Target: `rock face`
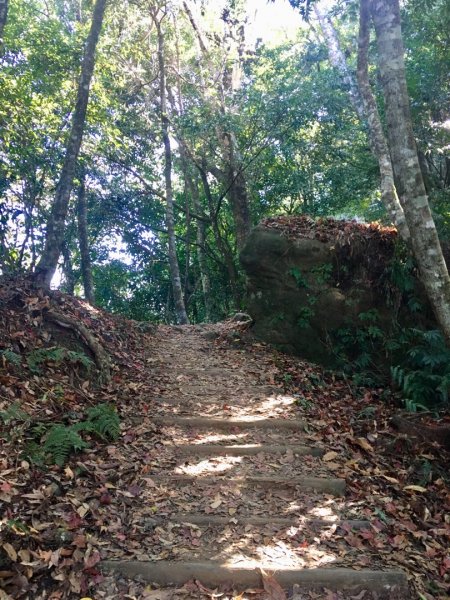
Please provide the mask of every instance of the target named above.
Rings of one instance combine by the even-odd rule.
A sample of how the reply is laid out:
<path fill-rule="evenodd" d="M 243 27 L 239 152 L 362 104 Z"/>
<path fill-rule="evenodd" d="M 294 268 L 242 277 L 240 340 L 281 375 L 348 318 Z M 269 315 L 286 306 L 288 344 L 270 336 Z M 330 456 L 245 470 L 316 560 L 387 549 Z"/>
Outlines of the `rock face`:
<path fill-rule="evenodd" d="M 330 220 L 314 221 L 307 217 L 281 217 L 267 220 L 253 230 L 241 255 L 241 262 L 246 272 L 248 281 L 247 308 L 255 322 L 253 330 L 256 336 L 282 349 L 327 366 L 334 366 L 335 356 L 332 348 L 335 332 L 358 323 L 368 315 L 376 315 L 377 327 L 388 330 L 397 314 L 386 301 L 388 287 L 384 287 L 386 267 L 394 254 L 396 234 L 394 230 L 372 225 Z"/>

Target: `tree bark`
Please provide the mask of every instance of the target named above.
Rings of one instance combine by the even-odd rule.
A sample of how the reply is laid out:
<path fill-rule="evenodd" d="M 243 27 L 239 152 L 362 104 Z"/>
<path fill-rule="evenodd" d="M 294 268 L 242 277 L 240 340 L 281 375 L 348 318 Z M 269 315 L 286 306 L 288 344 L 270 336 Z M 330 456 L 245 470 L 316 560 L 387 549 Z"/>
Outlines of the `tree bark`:
<path fill-rule="evenodd" d="M 77 205 L 77 218 L 78 238 L 80 254 L 81 272 L 85 298 L 89 304 L 94 305 L 95 303 L 94 288 L 88 238 L 87 219 L 87 205 L 86 198 L 85 173 L 83 169 L 81 176 L 78 192 Z"/>
<path fill-rule="evenodd" d="M 401 236 L 405 241 L 409 242 L 410 236 L 409 228 L 406 221 L 403 209 L 398 198 L 391 159 L 389 154 L 389 150 L 375 98 L 369 81 L 368 64 L 368 50 L 370 38 L 370 18 L 367 0 L 360 0 L 360 17 L 358 43 L 357 73 L 359 88 L 365 113 L 367 117 L 371 146 L 374 154 L 378 160 L 380 172 L 381 199 L 391 217 L 393 223 L 397 228 Z"/>
<path fill-rule="evenodd" d="M 242 166 L 242 161 L 240 155 L 236 138 L 233 132 L 227 132 L 221 133 L 222 145 L 222 150 L 226 164 L 227 177 L 223 184 L 228 187 L 228 196 L 232 210 L 236 236 L 236 243 L 239 252 L 243 249 L 251 228 L 249 202 L 247 190 L 247 185 Z"/>
<path fill-rule="evenodd" d="M 450 280 L 432 215 L 430 209 L 421 171 L 413 131 L 405 73 L 403 44 L 400 21 L 400 13 L 398 0 L 371 0 L 370 10 L 375 29 L 378 54 L 378 64 L 385 103 L 387 135 L 397 191 L 410 232 L 413 251 L 419 268 L 421 279 L 440 326 L 448 342 L 450 343 Z"/>
<path fill-rule="evenodd" d="M 330 62 L 340 75 L 341 78 L 347 88 L 350 100 L 362 123 L 366 122 L 366 114 L 363 102 L 353 75 L 348 66 L 346 58 L 342 50 L 339 38 L 337 32 L 328 15 L 319 7 L 318 3 L 315 3 L 313 9 L 321 28 L 327 45 Z"/>
<path fill-rule="evenodd" d="M 0 52 L 1 52 L 3 45 L 3 32 L 7 21 L 8 9 L 8 0 L 0 0 Z"/>
<path fill-rule="evenodd" d="M 196 237 L 197 249 L 197 258 L 199 267 L 205 310 L 205 318 L 206 322 L 210 322 L 212 317 L 211 302 L 211 286 L 205 250 L 206 238 L 206 223 L 202 220 L 197 220 L 197 233 Z M 199 215 L 202 211 L 197 183 L 193 180 L 192 175 L 188 172 L 187 161 L 186 162 L 186 182 L 192 198 L 194 209 Z"/>
<path fill-rule="evenodd" d="M 218 124 L 216 130 L 217 139 L 222 151 L 222 157 L 224 164 L 224 169 L 220 171 L 219 180 L 224 187 L 231 207 L 233 217 L 237 247 L 239 251 L 243 248 L 251 228 L 250 211 L 247 184 L 244 172 L 245 170 L 235 134 L 232 130 L 226 130 Z M 219 111 L 222 115 L 226 115 L 228 111 L 225 101 L 225 93 L 233 93 L 240 85 L 241 64 L 231 66 L 227 63 L 221 77 L 214 76 L 217 97 L 215 100 L 210 93 L 205 100 L 211 105 L 214 110 Z M 203 37 L 200 29 L 186 1 L 184 1 L 183 6 L 197 38 L 200 51 L 204 59 L 208 61 L 210 72 L 214 74 L 214 68 L 211 60 L 207 43 Z M 242 48 L 243 44 L 242 32 L 238 50 L 239 60 L 242 56 Z"/>
<path fill-rule="evenodd" d="M 100 34 L 107 0 L 96 0 L 93 13 L 90 31 L 86 42 L 77 94 L 77 100 L 74 112 L 69 140 L 67 144 L 65 157 L 60 177 L 56 190 L 55 197 L 47 224 L 45 243 L 43 252 L 34 274 L 35 280 L 42 285 L 49 286 L 56 269 L 64 238 L 65 225 L 77 162 L 83 135 L 89 97 L 89 90 L 95 63 L 95 51 Z"/>
<path fill-rule="evenodd" d="M 172 156 L 169 133 L 169 121 L 167 113 L 166 80 L 164 37 L 161 27 L 161 21 L 154 10 L 151 14 L 157 31 L 158 45 L 158 58 L 160 85 L 160 104 L 161 126 L 164 149 L 164 170 L 166 201 L 166 225 L 168 233 L 168 246 L 169 262 L 171 278 L 177 322 L 181 324 L 185 324 L 189 323 L 184 302 L 179 265 L 176 250 L 175 225 L 174 220 L 173 200 L 172 177 Z"/>
<path fill-rule="evenodd" d="M 361 0 L 359 37 L 358 42 L 358 58 L 357 83 L 349 68 L 336 30 L 327 14 L 315 3 L 314 11 L 323 32 L 328 47 L 330 62 L 340 74 L 343 81 L 347 88 L 351 102 L 361 122 L 367 124 L 369 141 L 371 150 L 378 162 L 380 173 L 380 181 L 381 199 L 393 223 L 397 228 L 403 240 L 409 240 L 409 232 L 402 209 L 396 192 L 392 167 L 388 149 L 376 103 L 370 85 L 368 73 L 368 61 L 369 29 L 367 7 L 366 0 Z"/>
<path fill-rule="evenodd" d="M 63 288 L 67 294 L 74 295 L 75 285 L 75 276 L 73 271 L 73 267 L 71 254 L 69 246 L 67 242 L 68 241 L 64 241 L 62 246 L 63 266 L 62 268 L 65 280 Z"/>

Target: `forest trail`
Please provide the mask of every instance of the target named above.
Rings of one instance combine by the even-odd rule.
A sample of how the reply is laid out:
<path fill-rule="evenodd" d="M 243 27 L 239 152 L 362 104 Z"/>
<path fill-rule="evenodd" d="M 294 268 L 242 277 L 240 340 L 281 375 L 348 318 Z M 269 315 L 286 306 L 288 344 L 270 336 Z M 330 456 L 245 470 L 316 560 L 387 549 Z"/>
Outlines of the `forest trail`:
<path fill-rule="evenodd" d="M 182 585 L 193 579 L 210 588 L 223 584 L 239 590 L 264 587 L 271 598 L 283 597 L 281 586 L 286 589 L 296 586 L 296 598 L 324 598 L 324 589 L 339 593 L 332 598 L 409 598 L 405 574 L 385 561 L 385 552 L 362 553 L 358 544 L 350 545 L 345 538 L 367 529 L 370 537 L 376 532 L 366 518 L 368 507 L 346 495 L 346 481 L 336 475 L 335 451 L 324 443 L 317 433 L 321 424 L 302 417 L 296 397 L 284 393 L 275 385 L 273 356 L 259 344 L 244 347 L 215 343 L 207 326 L 162 327 L 158 328 L 147 351 L 148 374 L 157 380 L 159 396 L 151 402 L 151 415 L 135 417 L 134 457 L 140 457 L 141 486 L 139 518 L 129 517 L 130 528 L 139 528 L 144 545 L 136 550 L 133 559 L 117 556 L 117 562 L 107 560 L 103 565 L 127 576 L 142 575 L 146 581 L 162 585 Z M 143 450 L 139 454 L 139 444 L 156 423 L 160 431 L 162 442 L 156 462 Z"/>

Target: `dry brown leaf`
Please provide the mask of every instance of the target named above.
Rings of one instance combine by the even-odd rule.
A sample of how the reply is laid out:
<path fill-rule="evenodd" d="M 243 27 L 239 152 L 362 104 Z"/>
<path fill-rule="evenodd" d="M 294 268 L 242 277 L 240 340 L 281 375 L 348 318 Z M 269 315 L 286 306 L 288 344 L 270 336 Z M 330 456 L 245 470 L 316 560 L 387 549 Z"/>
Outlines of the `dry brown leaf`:
<path fill-rule="evenodd" d="M 368 452 L 373 453 L 374 451 L 373 447 L 371 445 L 365 438 L 360 437 L 353 440 L 357 445 Z"/>
<path fill-rule="evenodd" d="M 284 590 L 281 586 L 276 580 L 273 574 L 267 572 L 260 568 L 264 589 L 269 599 L 270 600 L 286 600 L 287 596 Z"/>
<path fill-rule="evenodd" d="M 5 550 L 9 557 L 13 562 L 17 562 L 17 553 L 13 546 L 9 543 L 4 543 L 2 546 L 4 550 Z"/>
<path fill-rule="evenodd" d="M 427 492 L 427 489 L 421 486 L 417 485 L 409 485 L 402 488 L 406 491 L 413 491 L 422 493 Z"/>
<path fill-rule="evenodd" d="M 327 452 L 322 458 L 322 460 L 326 462 L 335 459 L 337 456 L 338 458 L 338 453 L 334 451 L 329 451 L 331 452 Z"/>

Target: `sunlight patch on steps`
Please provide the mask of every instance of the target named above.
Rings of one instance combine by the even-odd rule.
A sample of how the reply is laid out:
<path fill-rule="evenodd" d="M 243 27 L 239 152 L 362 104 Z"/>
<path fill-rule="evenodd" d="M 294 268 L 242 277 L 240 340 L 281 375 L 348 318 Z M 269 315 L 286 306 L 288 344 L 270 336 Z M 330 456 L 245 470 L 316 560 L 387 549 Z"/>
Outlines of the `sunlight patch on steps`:
<path fill-rule="evenodd" d="M 211 434 L 202 436 L 201 439 L 197 439 L 191 440 L 191 443 L 202 445 L 200 444 L 217 443 L 223 441 L 235 442 L 244 441 L 249 436 L 249 432 L 244 432 L 239 434 Z"/>
<path fill-rule="evenodd" d="M 269 416 L 274 416 L 278 414 L 295 405 L 296 399 L 295 397 L 288 395 L 272 395 L 264 400 L 260 406 L 260 411 L 266 413 L 266 417 Z"/>
<path fill-rule="evenodd" d="M 255 545 L 252 536 L 248 536 L 248 538 L 230 545 L 215 558 L 221 558 L 227 567 L 254 568 L 269 568 L 276 571 L 285 568 L 300 568 L 323 567 L 335 563 L 338 559 L 337 555 L 333 552 L 321 545 L 321 539 L 309 544 L 287 541 L 280 539 L 264 540 L 264 543 Z"/>
<path fill-rule="evenodd" d="M 184 465 L 176 467 L 174 471 L 175 474 L 182 474 L 194 476 L 201 476 L 226 472 L 242 462 L 243 457 L 237 456 L 221 456 L 213 459 L 208 459 L 202 460 L 195 464 Z"/>

